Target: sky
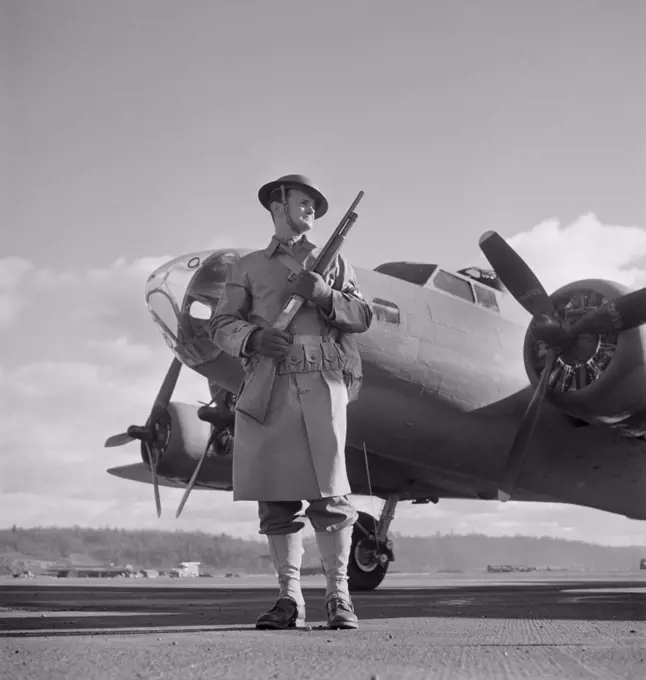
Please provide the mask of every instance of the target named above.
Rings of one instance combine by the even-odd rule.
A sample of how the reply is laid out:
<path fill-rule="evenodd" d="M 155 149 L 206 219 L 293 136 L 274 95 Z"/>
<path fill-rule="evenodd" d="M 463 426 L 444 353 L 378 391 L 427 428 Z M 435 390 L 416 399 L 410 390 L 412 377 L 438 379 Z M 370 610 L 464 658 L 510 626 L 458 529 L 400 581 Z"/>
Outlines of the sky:
<path fill-rule="evenodd" d="M 0 526 L 62 525 L 152 527 L 258 535 L 255 504 L 233 502 L 230 494 L 194 492 L 179 521 L 173 515 L 182 491 L 161 489 L 165 514 L 156 518 L 151 487 L 113 478 L 104 470 L 140 460 L 136 445 L 104 450 L 104 438 L 145 419 L 171 357 L 146 311 L 142 295 L 148 273 L 174 255 L 216 247 L 260 247 L 270 239 L 271 223 L 256 197 L 260 185 L 284 173 L 307 173 L 327 195 L 331 207 L 311 238 L 322 244 L 359 190 L 365 191 L 357 223 L 344 249 L 355 266 L 368 268 L 396 259 L 432 262 L 455 268 L 484 263 L 476 244 L 481 233 L 494 228 L 534 267 L 548 291 L 576 278 L 604 277 L 634 286 L 646 285 L 646 46 L 646 6 L 638 0 L 487 1 L 381 0 L 137 0 L 0 0 Z M 646 544 L 645 524 L 597 511 L 560 505 L 444 501 L 436 506 L 401 505 L 391 529 L 404 534 L 477 531 L 489 534 L 547 535 L 613 544 Z M 208 400 L 205 380 L 184 370 L 175 397 L 185 401 Z M 379 512 L 378 500 L 358 499 L 358 507 Z"/>

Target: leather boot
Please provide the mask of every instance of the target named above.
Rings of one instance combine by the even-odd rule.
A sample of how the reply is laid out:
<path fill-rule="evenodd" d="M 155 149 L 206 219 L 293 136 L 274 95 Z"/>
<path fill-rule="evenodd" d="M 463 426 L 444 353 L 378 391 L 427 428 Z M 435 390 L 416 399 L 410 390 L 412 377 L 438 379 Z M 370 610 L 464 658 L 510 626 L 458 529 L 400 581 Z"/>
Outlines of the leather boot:
<path fill-rule="evenodd" d="M 353 529 L 352 525 L 340 531 L 332 532 L 316 532 L 315 534 L 322 560 L 326 578 L 326 595 L 325 600 L 327 616 L 327 627 L 333 629 L 351 629 L 358 628 L 358 619 L 355 613 L 349 592 L 347 572 Z"/>
<path fill-rule="evenodd" d="M 268 535 L 268 539 L 271 558 L 278 574 L 279 592 L 279 598 L 273 607 L 266 613 L 261 615 L 256 621 L 256 628 L 263 629 L 281 629 L 301 627 L 305 626 L 305 605 L 300 582 L 300 571 L 302 562 L 303 548 L 301 531 L 283 535 Z"/>

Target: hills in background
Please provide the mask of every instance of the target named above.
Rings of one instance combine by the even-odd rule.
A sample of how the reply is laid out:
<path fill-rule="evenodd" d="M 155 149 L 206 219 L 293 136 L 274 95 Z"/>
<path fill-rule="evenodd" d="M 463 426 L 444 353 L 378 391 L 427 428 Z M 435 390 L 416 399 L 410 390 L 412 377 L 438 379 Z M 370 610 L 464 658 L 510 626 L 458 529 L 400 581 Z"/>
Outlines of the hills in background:
<path fill-rule="evenodd" d="M 129 564 L 139 568 L 168 569 L 184 561 L 198 561 L 210 571 L 231 570 L 250 573 L 273 573 L 273 567 L 267 558 L 268 548 L 266 540 L 241 539 L 222 534 L 214 535 L 201 532 L 175 532 L 151 530 L 93 529 L 75 526 L 58 528 L 18 528 L 0 530 L 0 573 L 10 573 L 13 562 L 26 559 L 60 563 L 65 562 L 124 565 Z M 393 534 L 396 561 L 390 569 L 402 572 L 484 571 L 488 565 L 508 564 L 590 571 L 632 571 L 638 569 L 640 559 L 646 556 L 646 547 L 613 547 L 548 537 L 539 538 L 520 536 L 492 537 L 480 534 L 457 535 L 453 534 L 413 537 Z M 315 539 L 309 535 L 305 540 L 304 567 L 320 565 Z"/>

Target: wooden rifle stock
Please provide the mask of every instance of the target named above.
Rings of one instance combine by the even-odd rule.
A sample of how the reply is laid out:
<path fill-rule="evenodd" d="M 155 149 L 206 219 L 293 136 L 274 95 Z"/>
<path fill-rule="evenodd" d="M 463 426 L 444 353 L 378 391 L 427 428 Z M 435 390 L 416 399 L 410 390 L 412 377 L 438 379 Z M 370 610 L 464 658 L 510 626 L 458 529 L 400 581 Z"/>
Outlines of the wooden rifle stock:
<path fill-rule="evenodd" d="M 237 410 L 255 419 L 260 423 L 264 423 L 276 372 L 277 364 L 275 359 L 260 354 L 256 360 L 256 365 L 252 375 L 235 405 Z M 358 216 L 355 210 L 365 193 L 361 190 L 324 246 L 311 267 L 311 271 L 324 276 L 339 252 L 350 230 L 356 221 Z M 303 298 L 297 295 L 292 295 L 284 306 L 282 310 L 272 327 L 281 330 L 285 331 L 305 302 Z M 290 280 L 296 277 L 290 276 Z"/>

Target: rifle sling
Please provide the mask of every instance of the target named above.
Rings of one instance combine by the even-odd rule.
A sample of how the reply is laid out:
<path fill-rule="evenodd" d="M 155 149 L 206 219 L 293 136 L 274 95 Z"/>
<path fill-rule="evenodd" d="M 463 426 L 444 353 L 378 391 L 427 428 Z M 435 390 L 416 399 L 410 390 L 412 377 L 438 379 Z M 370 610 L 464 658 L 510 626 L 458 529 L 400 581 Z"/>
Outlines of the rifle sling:
<path fill-rule="evenodd" d="M 294 274 L 298 275 L 302 271 L 305 269 L 302 263 L 297 260 L 291 253 L 283 251 L 279 251 L 276 253 L 276 257 L 281 264 L 282 264 Z"/>

